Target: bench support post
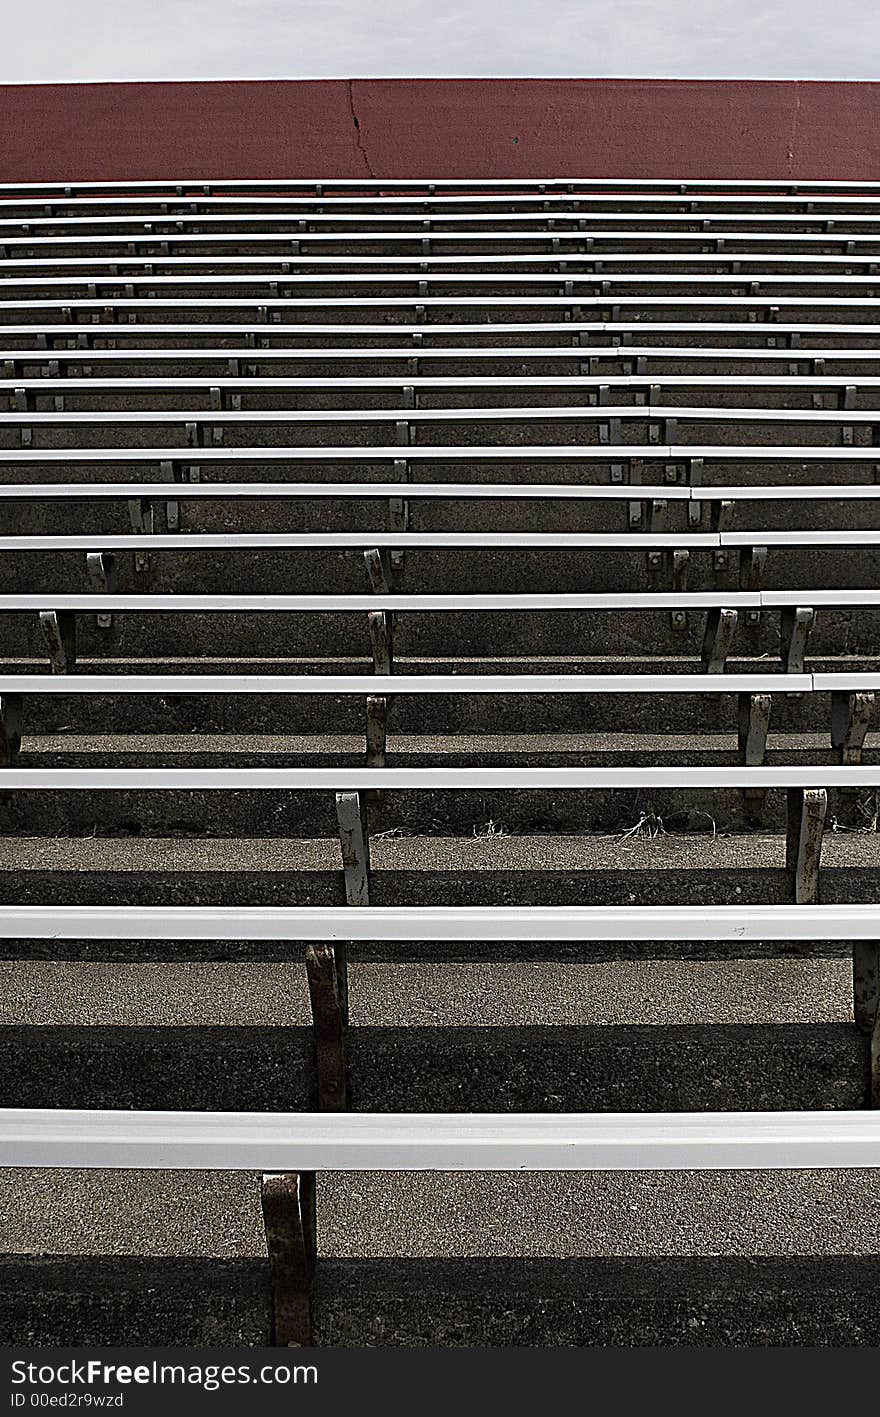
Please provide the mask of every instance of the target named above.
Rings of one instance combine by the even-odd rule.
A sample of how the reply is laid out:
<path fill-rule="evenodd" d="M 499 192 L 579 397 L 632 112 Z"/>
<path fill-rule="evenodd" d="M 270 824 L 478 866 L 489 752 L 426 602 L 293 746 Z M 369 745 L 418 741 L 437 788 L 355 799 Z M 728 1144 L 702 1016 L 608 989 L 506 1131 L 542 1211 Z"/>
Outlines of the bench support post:
<path fill-rule="evenodd" d="M 347 1105 L 346 1066 L 345 1061 L 344 1030 L 347 1019 L 347 962 L 344 942 L 308 944 L 306 951 L 306 969 L 312 1011 L 318 1103 L 320 1111 L 344 1111 Z"/>
<path fill-rule="evenodd" d="M 261 1201 L 269 1263 L 273 1307 L 272 1341 L 275 1346 L 304 1347 L 312 1345 L 311 1290 L 317 1254 L 316 1181 L 314 1172 L 265 1173 L 261 1180 Z"/>
<path fill-rule="evenodd" d="M 738 698 L 738 743 L 741 760 L 745 766 L 761 766 L 764 760 L 771 713 L 771 696 L 767 694 L 740 694 Z M 744 800 L 758 811 L 765 800 L 766 790 L 761 788 L 745 788 L 743 794 Z"/>
<path fill-rule="evenodd" d="M 812 609 L 805 607 L 784 608 L 781 615 L 781 654 L 782 662 L 787 673 L 796 674 L 804 674 L 805 656 L 808 638 L 815 622 L 815 614 Z"/>
<path fill-rule="evenodd" d="M 42 611 L 39 615 L 40 626 L 49 656 L 52 674 L 64 674 L 74 667 L 76 660 L 76 617 L 74 612 Z"/>
<path fill-rule="evenodd" d="M 738 612 L 734 609 L 713 609 L 708 610 L 701 654 L 703 671 L 708 674 L 723 674 L 726 661 L 732 645 L 738 621 Z"/>
<path fill-rule="evenodd" d="M 858 941 L 853 942 L 853 969 L 854 1015 L 857 1027 L 864 1033 L 871 1034 L 874 1030 L 880 1005 L 880 941 Z"/>
<path fill-rule="evenodd" d="M 820 897 L 820 864 L 824 825 L 827 809 L 827 792 L 823 789 L 794 789 L 787 792 L 786 868 L 793 880 L 795 904 L 818 904 Z"/>
<path fill-rule="evenodd" d="M 23 702 L 21 695 L 0 695 L 0 767 L 10 767 L 21 747 L 21 735 Z"/>
<path fill-rule="evenodd" d="M 861 761 L 862 748 L 873 716 L 875 697 L 871 692 L 851 692 L 841 691 L 832 693 L 831 715 L 831 737 L 836 759 L 841 765 L 858 765 Z"/>
<path fill-rule="evenodd" d="M 366 807 L 359 792 L 341 792 L 336 794 L 336 807 L 339 826 L 341 852 L 344 875 L 346 903 L 352 906 L 366 906 L 370 904 L 370 880 L 369 835 Z"/>

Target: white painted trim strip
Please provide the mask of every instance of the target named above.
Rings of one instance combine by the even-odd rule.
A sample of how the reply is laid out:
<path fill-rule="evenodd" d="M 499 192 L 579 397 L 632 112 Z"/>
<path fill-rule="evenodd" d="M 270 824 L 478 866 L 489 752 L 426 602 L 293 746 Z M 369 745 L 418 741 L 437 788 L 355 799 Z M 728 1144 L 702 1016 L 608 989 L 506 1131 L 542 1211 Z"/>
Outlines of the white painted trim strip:
<path fill-rule="evenodd" d="M 570 340 L 582 334 L 594 334 L 719 333 L 763 340 L 781 335 L 813 335 L 841 337 L 880 337 L 880 331 L 872 323 L 793 323 L 775 320 L 759 325 L 738 321 L 718 322 L 708 321 L 569 321 L 396 324 L 368 324 L 274 323 L 244 324 L 135 322 L 130 324 L 104 323 L 43 325 L 34 323 L 0 326 L 0 336 L 22 338 L 49 337 L 69 340 L 73 337 L 121 339 L 188 335 L 214 338 L 219 335 L 252 336 L 260 340 L 296 335 L 308 339 L 321 336 L 349 337 L 362 335 L 394 337 L 419 335 L 421 339 L 461 334 L 494 338 L 524 333 L 565 335 Z M 779 357 L 800 358 L 816 357 L 819 352 L 800 345 L 778 351 Z M 275 348 L 311 350 L 312 346 L 256 346 L 248 352 L 256 359 Z M 34 354 L 40 358 L 50 358 L 56 351 L 34 346 L 13 352 L 17 355 Z M 657 353 L 684 354 L 692 346 L 655 346 Z M 100 358 L 108 351 L 91 347 L 68 352 L 74 357 L 92 352 Z M 572 343 L 563 347 L 587 357 L 592 346 Z M 419 345 L 408 357 L 444 347 Z M 636 346 L 615 346 L 625 358 L 627 350 Z M 494 346 L 507 353 L 519 346 Z M 475 345 L 473 351 L 480 353 L 491 347 Z M 846 357 L 847 346 L 841 346 L 841 357 Z M 744 351 L 762 347 L 742 345 Z M 381 354 L 384 346 L 376 346 L 377 354 Z"/>
<path fill-rule="evenodd" d="M 0 613 L 37 612 L 51 608 L 57 611 L 159 613 L 309 613 L 362 613 L 382 609 L 400 613 L 564 612 L 589 610 L 631 612 L 722 608 L 749 609 L 792 607 L 880 607 L 880 589 L 848 589 L 820 590 L 797 588 L 785 591 L 748 592 L 744 591 L 505 594 L 246 595 L 151 593 L 123 594 L 79 593 L 0 594 Z"/>
<path fill-rule="evenodd" d="M 465 195 L 432 194 L 400 196 L 356 192 L 343 195 L 233 195 L 218 196 L 202 193 L 124 196 L 65 196 L 62 192 L 51 199 L 51 206 L 82 209 L 141 207 L 149 214 L 173 217 L 197 214 L 199 208 L 246 211 L 254 207 L 287 208 L 298 212 L 327 207 L 391 208 L 406 207 L 453 209 L 465 206 L 486 206 L 499 209 L 495 214 L 503 217 L 505 208 L 521 204 L 551 205 L 559 213 L 568 208 L 577 214 L 589 213 L 590 202 L 630 204 L 649 200 L 653 206 L 686 206 L 686 194 L 647 193 L 545 192 L 534 190 L 498 195 L 479 190 L 489 184 L 474 182 L 474 190 Z M 691 219 L 703 215 L 697 206 L 707 202 L 748 211 L 755 206 L 797 208 L 799 195 L 764 193 L 750 203 L 745 194 L 728 195 L 713 191 L 694 199 Z M 838 193 L 818 197 L 819 206 L 849 209 L 880 206 L 880 196 L 865 193 L 859 188 L 857 196 Z M 45 209 L 47 199 L 4 197 L 3 208 Z M 808 210 L 796 214 L 804 218 L 827 218 L 836 212 Z M 162 212 L 162 207 L 187 208 L 191 210 Z M 664 215 L 649 210 L 645 215 Z M 607 209 L 614 214 L 614 205 Z"/>
<path fill-rule="evenodd" d="M 572 278 L 613 279 L 621 274 L 613 270 L 614 265 L 639 266 L 650 263 L 712 265 L 761 263 L 776 266 L 795 265 L 878 266 L 879 255 L 745 252 L 731 251 L 682 253 L 602 251 L 598 253 L 576 250 L 509 253 L 432 253 L 354 255 L 346 253 L 319 254 L 297 253 L 219 255 L 159 255 L 140 257 L 122 254 L 104 257 L 6 258 L 0 260 L 0 278 L 18 286 L 18 271 L 64 270 L 81 271 L 87 267 L 111 265 L 125 269 L 99 270 L 76 278 L 117 284 L 123 280 L 152 283 L 179 279 L 172 272 L 153 276 L 153 267 L 197 267 L 190 274 L 202 280 L 217 269 L 238 266 L 268 267 L 280 282 L 291 277 L 281 266 L 380 267 L 413 267 L 414 279 L 424 269 L 436 266 L 512 265 L 565 267 L 558 275 Z M 776 279 L 772 272 L 746 271 L 716 275 L 720 279 Z M 569 270 L 570 265 L 602 265 L 596 273 Z M 63 278 L 40 280 L 40 284 L 64 284 Z M 149 274 L 138 276 L 135 272 L 149 266 Z M 412 240 L 431 240 L 423 233 Z M 634 273 L 621 273 L 626 279 L 635 279 Z M 694 280 L 716 279 L 697 275 Z M 504 279 L 519 274 L 513 270 Z"/>
<path fill-rule="evenodd" d="M 880 906 L 867 904 L 738 906 L 438 906 L 421 904 L 416 910 L 411 906 L 326 907 L 218 906 L 0 906 L 0 938 L 152 940 L 431 941 L 633 941 L 830 941 L 880 938 Z"/>
<path fill-rule="evenodd" d="M 635 358 L 732 361 L 769 360 L 790 364 L 816 361 L 875 362 L 880 360 L 880 347 L 797 348 L 615 345 L 568 345 L 536 346 L 424 346 L 351 348 L 343 346 L 197 347 L 136 347 L 64 349 L 0 349 L 0 362 L 12 361 L 22 364 L 94 365 L 106 362 L 156 363 L 216 360 L 226 364 L 234 360 L 256 364 L 273 361 L 316 362 L 459 360 L 565 360 L 582 363 L 592 358 L 631 360 Z M 505 385 L 532 384 L 543 379 L 550 385 L 640 387 L 656 383 L 666 388 L 725 384 L 767 387 L 872 387 L 880 379 L 860 373 L 848 375 L 681 375 L 660 373 L 656 375 L 486 376 L 387 376 L 388 386 L 442 387 L 441 378 L 448 377 L 454 387 Z M 3 389 L 23 387 L 40 392 L 77 392 L 76 386 L 112 388 L 125 386 L 254 388 L 287 387 L 287 378 L 272 373 L 255 377 L 206 374 L 187 378 L 140 377 L 97 374 L 93 376 L 0 380 Z M 326 376 L 315 382 L 322 387 L 341 387 L 338 376 Z M 355 376 L 344 384 L 372 386 L 372 376 Z M 308 375 L 289 379 L 290 387 L 307 385 Z M 70 326 L 56 327 L 53 333 L 70 333 Z M 872 334 L 872 326 L 858 326 L 860 333 Z M 201 333 L 212 333 L 218 326 L 199 327 Z M 120 336 L 129 334 L 125 326 L 113 328 Z M 164 327 L 139 326 L 141 333 Z M 486 333 L 486 326 L 465 328 Z M 566 334 L 579 326 L 564 325 Z M 0 327 L 0 333 L 10 334 L 10 327 Z M 551 332 L 560 327 L 548 323 Z M 170 327 L 177 335 L 182 327 Z"/>
<path fill-rule="evenodd" d="M 565 694 L 656 693 L 682 694 L 761 693 L 810 693 L 816 688 L 880 687 L 880 674 L 831 675 L 779 674 L 629 674 L 607 675 L 585 674 L 426 674 L 422 675 L 336 674 L 289 675 L 120 674 L 0 674 L 0 693 L 73 696 L 122 694 L 155 696 L 213 694 L 248 695 L 264 694 L 321 695 L 500 694 Z M 816 686 L 816 678 L 828 681 Z"/>
<path fill-rule="evenodd" d="M 404 422 L 415 424 L 450 423 L 541 423 L 548 422 L 601 423 L 613 419 L 625 422 L 649 422 L 672 418 L 682 423 L 795 423 L 841 425 L 880 423 L 880 408 L 859 409 L 765 408 L 757 405 L 745 407 L 630 404 L 614 405 L 587 404 L 559 406 L 538 404 L 526 406 L 463 406 L 432 408 L 295 408 L 235 410 L 181 409 L 110 410 L 100 409 L 39 412 L 0 411 L 0 428 L 26 426 L 100 426 L 198 424 L 215 425 L 376 424 Z M 400 456 L 409 456 L 405 448 Z"/>
<path fill-rule="evenodd" d="M 875 788 L 880 785 L 880 766 L 815 766 L 592 768 L 279 768 L 189 768 L 153 767 L 146 769 L 110 768 L 4 768 L 0 777 L 1 792 L 18 791 L 321 791 L 416 790 L 459 791 L 657 789 L 708 790 L 759 787 L 769 789 L 810 788 Z"/>
<path fill-rule="evenodd" d="M 871 1111 L 542 1114 L 418 1113 L 233 1113 L 6 1109 L 0 1112 L 0 1167 L 288 1171 L 525 1171 L 596 1170 L 621 1171 L 864 1168 L 880 1167 L 880 1113 Z"/>
<path fill-rule="evenodd" d="M 559 286 L 566 284 L 590 287 L 619 284 L 701 286 L 736 286 L 767 283 L 775 287 L 807 285 L 833 288 L 856 286 L 876 287 L 880 282 L 880 275 L 793 275 L 759 272 L 737 274 L 675 274 L 644 272 L 618 273 L 565 271 L 551 274 L 510 272 L 452 273 L 444 272 L 428 273 L 418 270 L 419 262 L 415 256 L 410 263 L 416 268 L 406 273 L 339 271 L 333 274 L 282 273 L 217 275 L 207 272 L 200 275 L 86 275 L 31 278 L 10 276 L 0 280 L 0 288 L 35 290 L 61 288 L 139 286 L 159 289 L 165 287 L 199 288 L 205 286 L 313 286 L 370 284 L 379 286 L 416 284 L 469 286 L 522 284 Z"/>
<path fill-rule="evenodd" d="M 813 375 L 688 374 L 684 375 L 511 375 L 289 376 L 269 374 L 264 376 L 126 376 L 120 377 L 98 374 L 87 377 L 0 379 L 0 392 L 14 392 L 19 389 L 38 394 L 86 394 L 96 392 L 181 391 L 218 389 L 231 392 L 282 390 L 387 389 L 494 389 L 545 388 L 566 390 L 606 388 L 649 391 L 653 388 L 733 388 L 823 390 L 880 387 L 880 376 L 858 374 L 837 376 Z M 251 350 L 236 354 L 219 351 L 211 357 L 227 360 L 237 357 L 258 363 L 264 352 Z M 596 356 L 593 350 L 573 347 L 563 353 L 574 361 Z M 102 352 L 77 352 L 79 362 L 95 362 Z M 764 351 L 780 360 L 792 362 L 792 351 Z M 379 349 L 364 353 L 377 362 L 392 357 Z M 402 359 L 421 359 L 424 355 L 411 349 L 396 356 Z M 638 406 L 645 412 L 662 416 L 664 410 L 649 404 Z M 321 360 L 324 352 L 298 353 L 295 357 Z M 856 352 L 842 351 L 833 355 L 854 361 L 859 357 Z M 503 354 L 514 361 L 524 356 L 515 348 Z M 181 364 L 188 357 L 165 349 L 163 356 L 173 355 Z M 630 348 L 620 349 L 619 358 L 635 358 Z M 419 410 L 401 410 L 399 415 L 413 417 Z M 8 356 L 0 353 L 0 359 L 22 356 L 19 350 Z M 456 359 L 455 352 L 442 351 L 442 357 Z M 480 351 L 469 350 L 465 357 L 479 357 Z M 880 349 L 867 352 L 876 359 L 880 356 Z M 200 351 L 192 351 L 189 357 L 199 359 Z M 331 357 L 350 353 L 337 349 Z M 542 351 L 525 351 L 541 358 Z M 111 353 L 124 356 L 126 351 L 116 350 Z M 809 359 L 824 357 L 810 352 Z M 564 351 L 554 350 L 556 358 Z M 47 350 L 45 359 L 53 357 Z"/>
<path fill-rule="evenodd" d="M 716 462 L 862 462 L 880 463 L 879 449 L 865 446 L 777 445 L 626 444 L 461 445 L 328 445 L 193 447 L 24 448 L 0 449 L 0 466 L 20 464 L 160 464 L 165 462 L 193 464 L 260 463 L 311 463 L 328 462 L 376 464 L 403 459 L 409 463 L 538 462 L 627 462 L 634 458 L 646 461 L 686 461 L 695 458 Z"/>

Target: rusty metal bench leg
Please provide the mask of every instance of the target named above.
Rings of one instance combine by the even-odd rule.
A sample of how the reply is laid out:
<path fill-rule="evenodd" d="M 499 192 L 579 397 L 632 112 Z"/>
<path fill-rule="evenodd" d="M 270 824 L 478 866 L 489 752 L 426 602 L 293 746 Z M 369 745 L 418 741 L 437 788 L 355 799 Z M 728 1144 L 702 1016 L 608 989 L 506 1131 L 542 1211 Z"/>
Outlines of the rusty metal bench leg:
<path fill-rule="evenodd" d="M 827 792 L 823 789 L 798 789 L 788 790 L 787 798 L 786 868 L 793 880 L 794 900 L 796 904 L 818 904 L 820 897 L 820 867 L 822 842 L 827 806 Z"/>
<path fill-rule="evenodd" d="M 261 1180 L 261 1200 L 269 1263 L 273 1310 L 272 1341 L 277 1346 L 304 1347 L 312 1344 L 311 1293 L 317 1253 L 316 1200 L 316 1178 L 313 1172 L 264 1173 Z"/>

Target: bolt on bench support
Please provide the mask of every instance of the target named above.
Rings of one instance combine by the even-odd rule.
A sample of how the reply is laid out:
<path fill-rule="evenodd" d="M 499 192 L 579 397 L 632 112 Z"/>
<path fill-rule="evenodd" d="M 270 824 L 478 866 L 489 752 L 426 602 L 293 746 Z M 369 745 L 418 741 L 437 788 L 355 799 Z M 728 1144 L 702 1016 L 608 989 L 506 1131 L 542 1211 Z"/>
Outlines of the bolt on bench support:
<path fill-rule="evenodd" d="M 312 1345 L 311 1295 L 317 1252 L 316 1179 L 314 1172 L 264 1173 L 261 1179 L 261 1201 L 268 1255 L 273 1308 L 272 1341 L 276 1346 L 305 1347 Z"/>

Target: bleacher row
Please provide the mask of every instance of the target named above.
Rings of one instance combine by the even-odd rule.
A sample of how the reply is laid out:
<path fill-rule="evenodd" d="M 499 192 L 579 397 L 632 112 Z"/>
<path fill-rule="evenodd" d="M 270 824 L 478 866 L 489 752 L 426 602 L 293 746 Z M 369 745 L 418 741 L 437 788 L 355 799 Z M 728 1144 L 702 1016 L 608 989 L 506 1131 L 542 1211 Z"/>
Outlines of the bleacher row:
<path fill-rule="evenodd" d="M 10 851 L 0 860 L 0 957 L 34 1015 L 0 1027 L 0 1155 L 11 1230 L 37 1238 L 0 1259 L 0 1319 L 11 1341 L 267 1340 L 291 1343 L 647 1342 L 638 1292 L 621 1301 L 522 1258 L 522 1291 L 509 1271 L 443 1271 L 451 1299 L 412 1298 L 404 1255 L 346 1279 L 343 1260 L 319 1257 L 316 1172 L 864 1170 L 880 1168 L 880 779 L 874 702 L 880 686 L 880 183 L 394 182 L 349 181 L 0 184 L 0 605 L 6 646 L 0 671 L 0 807 Z M 678 1029 L 673 1018 L 631 1032 L 533 1024 L 526 984 L 520 1028 L 483 1028 L 469 996 L 458 997 L 453 1027 L 365 1026 L 359 1019 L 359 971 L 386 964 L 418 994 L 430 968 L 502 964 L 697 961 L 696 988 L 725 960 L 837 960 L 852 954 L 851 1020 L 797 1025 Z M 162 1289 L 147 1261 L 128 1254 L 129 1298 L 76 1248 L 46 1259 L 34 1200 L 16 1202 L 26 1169 L 259 1172 L 268 1270 L 232 1319 Z M 42 968 L 304 961 L 312 1028 L 72 1026 L 45 1021 Z M 804 1284 L 781 1266 L 762 1280 L 773 1314 L 735 1286 L 720 1328 L 681 1319 L 722 1282 L 693 1270 L 660 1332 L 666 1341 L 879 1342 L 876 1322 L 852 1315 L 880 1280 L 852 1279 L 865 1235 Z M 125 841 L 163 843 L 165 868 L 151 871 Z M 546 864 L 571 839 L 564 871 Z"/>

